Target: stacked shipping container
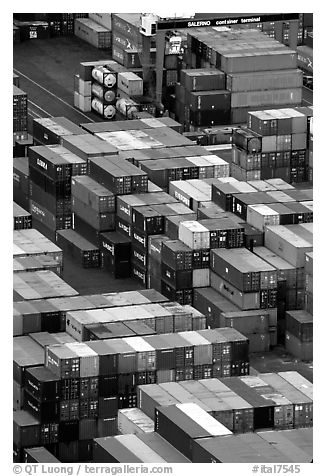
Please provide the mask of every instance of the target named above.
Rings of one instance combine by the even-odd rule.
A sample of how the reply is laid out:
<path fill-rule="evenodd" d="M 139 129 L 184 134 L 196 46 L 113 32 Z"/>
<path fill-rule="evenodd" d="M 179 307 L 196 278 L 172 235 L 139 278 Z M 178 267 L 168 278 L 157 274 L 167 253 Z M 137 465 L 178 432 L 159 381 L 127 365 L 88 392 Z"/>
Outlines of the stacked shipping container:
<path fill-rule="evenodd" d="M 247 180 L 281 178 L 290 183 L 307 181 L 308 177 L 308 152 L 309 125 L 313 113 L 310 108 L 290 109 L 270 109 L 248 113 L 248 127 L 234 130 L 233 139 L 233 149 L 231 175 L 239 180 Z"/>
<path fill-rule="evenodd" d="M 28 102 L 27 98 L 27 94 L 16 86 L 13 84 L 13 145 L 15 145 L 15 141 L 21 139 L 28 139 L 27 126 Z"/>
<path fill-rule="evenodd" d="M 59 145 L 53 146 L 38 146 L 29 148 L 30 196 L 30 207 L 33 218 L 37 221 L 42 223 L 54 235 L 56 230 L 71 228 L 72 224 L 71 183 L 71 177 L 75 175 L 87 174 L 87 162 L 71 152 L 67 149 Z"/>
<path fill-rule="evenodd" d="M 188 68 L 203 68 L 208 79 L 216 69 L 221 71 L 225 86 L 219 88 L 227 90 L 218 97 L 225 95 L 224 108 L 228 115 L 219 123 L 228 124 L 245 123 L 248 111 L 266 106 L 293 106 L 301 104 L 302 74 L 296 68 L 296 52 L 285 47 L 275 40 L 267 37 L 258 31 L 253 30 L 227 29 L 220 30 L 211 28 L 195 30 L 188 35 L 188 47 L 187 64 Z M 208 125 L 199 120 L 194 121 L 188 112 L 193 108 L 185 96 L 182 101 L 185 103 L 188 116 L 184 121 L 186 129 Z M 204 108 L 203 100 L 205 96 L 200 94 L 201 101 L 197 106 L 199 116 Z M 210 108 L 215 110 L 216 100 L 212 102 L 214 95 L 209 94 L 206 98 L 210 101 Z M 182 96 L 182 87 L 180 92 Z"/>

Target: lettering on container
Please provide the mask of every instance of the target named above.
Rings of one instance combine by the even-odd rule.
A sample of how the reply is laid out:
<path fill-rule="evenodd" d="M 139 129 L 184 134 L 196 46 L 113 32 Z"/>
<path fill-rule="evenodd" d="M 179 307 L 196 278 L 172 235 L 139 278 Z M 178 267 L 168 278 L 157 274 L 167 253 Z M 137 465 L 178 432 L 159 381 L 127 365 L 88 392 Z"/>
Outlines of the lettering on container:
<path fill-rule="evenodd" d="M 177 191 L 175 191 L 174 196 L 175 194 L 175 198 L 176 198 L 186 205 L 187 206 L 189 207 L 190 205 L 190 199 L 188 199 Z"/>
<path fill-rule="evenodd" d="M 46 170 L 47 170 L 47 164 L 43 161 L 41 159 L 37 158 L 37 165 L 38 165 Z"/>
<path fill-rule="evenodd" d="M 38 386 L 33 383 L 29 380 L 28 379 L 28 384 L 36 390 L 40 389 L 39 388 Z"/>
<path fill-rule="evenodd" d="M 144 281 L 145 281 L 145 274 L 140 272 L 135 268 L 134 267 L 133 271 L 136 276 L 140 278 Z"/>
<path fill-rule="evenodd" d="M 106 249 L 114 256 L 114 247 L 112 244 L 111 246 L 108 244 L 104 242 L 102 242 L 102 246 Z"/>
<path fill-rule="evenodd" d="M 130 216 L 130 210 L 124 206 L 120 206 L 120 210 L 126 214 L 126 215 Z"/>
<path fill-rule="evenodd" d="M 45 217 L 45 213 L 39 208 L 36 205 L 32 204 L 31 207 L 31 211 L 34 212 L 34 213 L 42 216 Z"/>
<path fill-rule="evenodd" d="M 123 224 L 124 223 L 119 222 L 118 224 L 119 228 L 121 228 L 123 230 L 130 236 L 131 233 L 130 228 L 130 227 Z"/>
<path fill-rule="evenodd" d="M 28 405 L 37 412 L 39 412 L 39 409 L 28 400 Z"/>
<path fill-rule="evenodd" d="M 141 262 L 145 263 L 145 256 L 144 256 L 140 254 L 136 251 L 134 249 L 134 256 L 140 260 Z"/>
<path fill-rule="evenodd" d="M 134 231 L 133 235 L 134 239 L 135 239 L 140 242 L 144 247 L 145 245 L 145 238 L 143 238 L 136 233 Z"/>

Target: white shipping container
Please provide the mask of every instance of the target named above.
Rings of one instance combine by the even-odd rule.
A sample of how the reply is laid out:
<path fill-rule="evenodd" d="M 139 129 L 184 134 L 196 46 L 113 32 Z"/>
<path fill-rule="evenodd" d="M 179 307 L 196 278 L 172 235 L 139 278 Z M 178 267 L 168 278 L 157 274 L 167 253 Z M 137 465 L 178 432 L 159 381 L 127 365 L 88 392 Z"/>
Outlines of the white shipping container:
<path fill-rule="evenodd" d="M 154 433 L 154 421 L 146 415 L 143 411 L 138 408 L 126 408 L 118 411 L 118 429 L 120 433 L 125 434 L 133 434 L 137 435 L 139 434 Z"/>
<path fill-rule="evenodd" d="M 94 21 L 105 28 L 109 30 L 113 29 L 112 28 L 112 22 L 111 13 L 89 13 L 88 15 L 90 19 Z"/>
<path fill-rule="evenodd" d="M 270 191 L 266 192 L 267 194 L 268 195 L 275 200 L 275 202 L 285 203 L 290 202 L 295 202 L 296 200 L 292 197 L 291 197 L 281 190 L 278 190 L 274 191 Z"/>
<path fill-rule="evenodd" d="M 272 185 L 263 180 L 251 180 L 253 181 L 248 181 L 249 184 L 259 191 L 265 192 L 270 191 L 276 191 L 277 189 Z"/>
<path fill-rule="evenodd" d="M 66 344 L 66 347 L 76 353 L 80 359 L 80 377 L 91 377 L 99 375 L 99 358 L 98 354 L 84 343 L 77 342 L 75 343 L 70 343 Z"/>
<path fill-rule="evenodd" d="M 205 287 L 209 287 L 210 285 L 210 272 L 209 268 L 205 269 L 199 269 L 193 270 L 192 280 L 193 288 Z"/>
<path fill-rule="evenodd" d="M 186 181 L 194 187 L 206 195 L 206 199 L 210 199 L 208 200 L 211 201 L 211 197 L 212 193 L 211 188 L 212 190 L 211 184 L 207 183 L 205 180 L 197 179 L 191 179 Z M 189 157 L 188 160 L 190 160 Z"/>
<path fill-rule="evenodd" d="M 156 352 L 154 348 L 147 342 L 141 337 L 129 337 L 121 339 L 126 342 L 129 346 L 133 348 L 137 354 L 137 368 L 138 372 L 149 371 L 156 370 Z"/>
<path fill-rule="evenodd" d="M 223 159 L 217 156 L 212 154 L 213 155 L 204 156 L 204 157 L 208 162 L 214 166 L 214 178 L 220 178 L 229 177 L 230 173 L 230 166 L 228 162 L 227 162 Z"/>
<path fill-rule="evenodd" d="M 211 436 L 218 436 L 231 435 L 232 433 L 230 430 L 220 423 L 197 405 L 194 403 L 185 403 L 181 404 L 176 404 L 176 407 L 189 418 L 198 425 L 208 432 Z"/>
<path fill-rule="evenodd" d="M 92 45 L 97 48 L 105 49 L 111 47 L 111 31 L 105 28 L 94 21 L 88 18 L 81 18 L 79 19 L 75 19 L 75 25 L 74 32 L 76 36 Z"/>
<path fill-rule="evenodd" d="M 84 335 L 84 329 L 86 325 L 93 324 L 97 322 L 88 312 L 84 311 L 75 311 L 71 312 L 66 312 L 66 332 L 79 342 L 83 342 L 85 340 Z"/>
<path fill-rule="evenodd" d="M 192 249 L 209 249 L 210 245 L 210 233 L 208 229 L 201 224 L 196 221 L 186 221 L 180 223 L 178 237 L 181 241 Z"/>
<path fill-rule="evenodd" d="M 280 178 L 275 178 L 273 179 L 267 179 L 266 182 L 274 186 L 278 191 L 290 189 L 294 189 L 294 187 Z"/>
<path fill-rule="evenodd" d="M 79 98 L 79 109 L 84 112 L 90 112 L 92 109 L 92 103 L 91 96 L 86 96 L 80 95 Z"/>
<path fill-rule="evenodd" d="M 262 139 L 262 153 L 275 152 L 277 149 L 277 137 L 276 135 L 273 135 L 269 136 L 263 136 Z"/>
<path fill-rule="evenodd" d="M 118 88 L 130 96 L 142 96 L 143 94 L 143 80 L 133 72 L 121 72 L 123 73 L 118 73 Z"/>
<path fill-rule="evenodd" d="M 136 436 L 137 435 L 120 435 L 113 437 L 116 440 L 137 458 L 140 462 L 147 463 L 167 463 L 159 454 L 154 451 Z"/>
<path fill-rule="evenodd" d="M 262 204 L 255 205 L 249 205 L 247 208 L 247 223 L 264 232 L 265 226 L 270 225 L 280 225 L 280 214 L 274 210 L 273 210 L 266 205 Z"/>
<path fill-rule="evenodd" d="M 279 225 L 277 226 L 267 226 L 265 230 L 265 246 L 289 262 L 294 266 L 299 268 L 304 267 L 305 261 L 305 253 L 313 250 L 312 244 L 297 235 L 285 226 Z"/>
<path fill-rule="evenodd" d="M 83 79 L 79 78 L 79 87 L 78 92 L 83 96 L 91 96 L 91 91 L 92 81 L 84 81 Z"/>
<path fill-rule="evenodd" d="M 273 104 L 273 106 L 282 105 L 299 105 L 302 100 L 302 88 L 291 88 L 289 89 L 278 89 L 263 91 L 235 92 L 231 93 L 231 108 L 250 107 L 257 106 L 261 106 Z"/>
<path fill-rule="evenodd" d="M 17 257 L 35 255 L 40 255 L 44 254 L 52 256 L 55 259 L 60 263 L 62 262 L 63 253 L 61 249 L 42 234 L 35 229 L 28 229 L 24 230 L 13 230 L 13 257 Z"/>

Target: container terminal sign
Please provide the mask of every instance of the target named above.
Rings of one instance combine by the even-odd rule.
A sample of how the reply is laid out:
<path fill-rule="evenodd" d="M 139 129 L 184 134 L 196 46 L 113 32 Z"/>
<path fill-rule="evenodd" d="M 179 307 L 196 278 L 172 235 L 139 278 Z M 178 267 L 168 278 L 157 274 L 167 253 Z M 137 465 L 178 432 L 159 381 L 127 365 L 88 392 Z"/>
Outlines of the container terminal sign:
<path fill-rule="evenodd" d="M 282 21 L 299 20 L 299 13 L 285 13 L 283 14 L 264 14 L 257 16 L 226 17 L 216 17 L 209 19 L 185 19 L 163 20 L 157 22 L 157 30 L 161 30 L 179 28 L 179 29 L 207 27 L 226 26 L 239 25 L 255 23 L 271 22 Z"/>

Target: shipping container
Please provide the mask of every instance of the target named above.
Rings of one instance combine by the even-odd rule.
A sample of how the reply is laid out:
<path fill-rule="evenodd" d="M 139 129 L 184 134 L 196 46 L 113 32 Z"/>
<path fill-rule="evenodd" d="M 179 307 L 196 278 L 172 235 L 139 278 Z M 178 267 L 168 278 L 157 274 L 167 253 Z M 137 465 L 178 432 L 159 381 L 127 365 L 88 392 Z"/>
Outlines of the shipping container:
<path fill-rule="evenodd" d="M 24 450 L 24 463 L 55 463 L 57 464 L 61 462 L 49 451 L 44 447 L 36 447 L 34 448 L 29 448 Z"/>
<path fill-rule="evenodd" d="M 34 417 L 27 412 L 23 410 L 14 412 L 13 417 L 13 441 L 16 446 L 20 448 L 31 446 L 36 446 L 40 445 L 40 422 Z"/>
<path fill-rule="evenodd" d="M 287 374 L 282 372 L 277 374 L 273 374 L 269 373 L 259 374 L 260 378 L 268 383 L 278 391 L 282 392 L 286 398 L 293 403 L 294 411 L 294 428 L 309 427 L 313 425 L 313 403 L 311 398 L 300 391 L 297 387 L 286 380 L 279 374 Z M 302 377 L 296 372 L 294 372 L 296 380 L 297 379 Z M 311 388 L 313 387 L 309 384 Z"/>
<path fill-rule="evenodd" d="M 79 176 L 75 177 L 71 180 L 71 184 L 72 196 L 77 198 L 84 203 L 89 205 L 95 210 L 99 213 L 109 213 L 115 211 L 115 204 L 114 195 L 108 190 L 87 176 Z"/>
<path fill-rule="evenodd" d="M 274 409 L 275 403 L 268 398 L 258 395 L 254 390 L 249 387 L 238 377 L 232 377 L 230 378 L 222 378 L 221 381 L 232 390 L 237 393 L 254 407 L 254 430 L 258 429 L 267 428 L 274 428 Z"/>
<path fill-rule="evenodd" d="M 148 446 L 135 435 L 120 435 L 115 437 L 97 438 L 94 441 L 94 462 L 97 463 L 145 463 L 165 463 L 166 461 L 157 453 Z"/>
<path fill-rule="evenodd" d="M 212 288 L 219 292 L 242 310 L 260 309 L 261 305 L 259 292 L 244 293 L 239 290 L 226 281 L 218 275 L 211 271 L 210 280 Z"/>
<path fill-rule="evenodd" d="M 100 253 L 98 248 L 91 243 L 76 232 L 76 231 L 67 229 L 69 230 L 58 230 L 56 236 L 56 240 L 59 246 L 67 253 L 72 257 L 78 260 L 78 264 L 85 268 L 98 268 L 100 264 Z"/>
<path fill-rule="evenodd" d="M 176 449 L 170 444 L 166 440 L 156 433 L 147 433 L 145 434 L 138 435 L 138 438 L 142 441 L 153 450 L 159 454 L 166 462 L 171 463 L 190 463 L 190 461 L 185 457 Z"/>
<path fill-rule="evenodd" d="M 141 435 L 154 432 L 154 421 L 150 418 L 138 408 L 132 409 L 125 409 L 119 410 L 118 415 L 118 429 L 121 434 L 130 434 Z"/>
<path fill-rule="evenodd" d="M 187 457 L 192 460 L 192 440 L 196 438 L 203 438 L 207 436 L 227 435 L 232 433 L 229 430 L 210 416 L 195 404 L 188 403 L 186 404 L 178 404 L 174 406 L 167 407 L 157 407 L 155 415 L 155 430 L 178 450 Z"/>
<path fill-rule="evenodd" d="M 312 251 L 312 246 L 311 242 L 296 234 L 297 229 L 294 230 L 291 226 L 283 226 L 267 226 L 265 232 L 265 246 L 280 256 L 288 261 L 295 267 L 304 267 L 304 257 L 306 252 Z"/>
<path fill-rule="evenodd" d="M 241 249 L 227 250 L 222 249 L 211 251 L 211 269 L 217 273 L 223 278 L 242 292 L 255 292 L 264 289 L 272 289 L 276 287 L 277 279 L 276 270 L 272 266 L 260 259 L 255 259 L 255 256 L 248 249 Z"/>
<path fill-rule="evenodd" d="M 189 91 L 199 91 L 225 89 L 225 74 L 221 71 L 209 69 L 193 69 L 189 70 L 180 70 L 180 81 L 183 86 Z"/>
<path fill-rule="evenodd" d="M 101 49 L 107 49 L 111 47 L 111 31 L 105 27 L 101 25 L 89 18 L 81 18 L 75 19 L 74 28 L 74 34 L 79 38 L 89 43 L 95 47 Z"/>
<path fill-rule="evenodd" d="M 268 431 L 266 432 L 258 432 L 257 435 L 266 441 L 276 449 L 282 453 L 286 458 L 290 458 L 297 462 L 311 462 L 312 458 L 312 455 L 306 452 L 302 447 L 298 447 L 295 443 L 288 439 L 288 435 L 289 431 Z M 296 430 L 296 435 L 298 432 Z"/>
<path fill-rule="evenodd" d="M 294 88 L 302 87 L 302 82 L 303 80 L 301 71 L 297 69 L 288 69 L 290 70 L 269 71 L 259 72 L 259 71 L 244 73 L 234 73 L 226 75 L 226 89 L 232 92 L 242 91 L 279 89 Z"/>

